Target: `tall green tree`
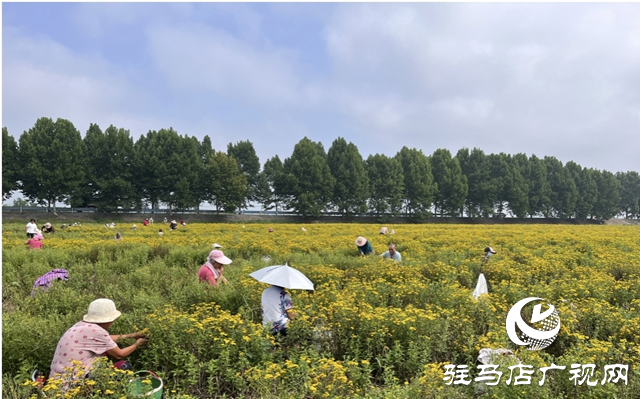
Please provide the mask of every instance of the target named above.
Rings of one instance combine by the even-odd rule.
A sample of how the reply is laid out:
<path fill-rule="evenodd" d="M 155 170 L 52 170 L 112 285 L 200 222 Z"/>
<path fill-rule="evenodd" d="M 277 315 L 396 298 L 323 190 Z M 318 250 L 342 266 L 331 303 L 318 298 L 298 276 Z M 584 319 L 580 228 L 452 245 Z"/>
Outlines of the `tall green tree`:
<path fill-rule="evenodd" d="M 327 160 L 327 155 L 322 144 L 305 137 L 295 145 L 292 155 L 284 161 L 284 168 L 287 192 L 291 197 L 290 205 L 292 209 L 304 216 L 317 216 L 328 207 L 332 197 L 334 182 Z"/>
<path fill-rule="evenodd" d="M 22 191 L 26 197 L 39 203 L 47 203 L 48 207 L 53 205 L 53 211 L 56 212 L 56 201 L 68 202 L 79 194 L 82 185 L 86 184 L 85 173 L 88 164 L 86 148 L 80 133 L 70 121 L 59 118 L 54 123 L 52 119 L 43 117 L 38 119 L 33 127 L 22 134 L 19 140 L 19 147 L 18 154 L 21 167 L 19 177 Z"/>
<path fill-rule="evenodd" d="M 498 154 L 491 154 L 487 157 L 490 171 L 489 175 L 490 179 L 488 182 L 488 189 L 486 193 L 487 196 L 484 208 L 486 209 L 484 216 L 488 216 L 493 213 L 496 208 L 498 213 L 502 214 L 511 196 L 511 192 L 513 188 L 514 180 L 513 171 L 510 164 L 509 156 L 504 153 Z"/>
<path fill-rule="evenodd" d="M 209 184 L 208 193 L 208 202 L 214 205 L 218 214 L 222 209 L 226 212 L 233 212 L 241 207 L 244 203 L 247 193 L 247 181 L 246 174 L 242 172 L 235 158 L 229 156 L 223 152 L 218 151 L 211 156 L 207 165 L 207 171 Z"/>
<path fill-rule="evenodd" d="M 420 218 L 429 217 L 431 213 L 430 210 L 433 200 L 438 189 L 437 185 L 434 181 L 428 157 L 420 150 L 414 149 L 410 149 L 405 146 L 395 155 L 403 169 L 404 183 L 403 201 L 405 209 L 408 214 Z"/>
<path fill-rule="evenodd" d="M 235 144 L 228 143 L 227 154 L 235 159 L 238 164 L 241 171 L 246 174 L 247 182 L 247 199 L 241 208 L 247 208 L 250 201 L 256 200 L 256 188 L 258 181 L 258 177 L 260 170 L 260 162 L 253 145 L 250 141 L 240 141 Z"/>
<path fill-rule="evenodd" d="M 198 164 L 200 160 L 198 147 L 195 141 L 187 137 L 182 138 L 173 128 L 149 131 L 146 136 L 141 136 L 134 146 L 136 163 L 135 174 L 135 180 L 136 186 L 141 193 L 141 197 L 147 199 L 154 210 L 160 201 L 167 204 L 171 213 L 174 207 L 181 208 L 197 207 L 197 199 L 190 189 L 198 186 Z"/>
<path fill-rule="evenodd" d="M 275 196 L 266 173 L 263 171 L 258 174 L 257 183 L 255 189 L 255 199 L 261 206 L 263 211 L 267 211 L 274 208 L 277 203 L 275 200 Z"/>
<path fill-rule="evenodd" d="M 550 217 L 551 201 L 551 187 L 549 182 L 547 179 L 547 170 L 545 162 L 534 154 L 529 158 L 530 168 L 530 173 L 527 180 L 527 183 L 529 187 L 529 208 L 528 212 L 531 217 L 542 215 L 546 217 Z"/>
<path fill-rule="evenodd" d="M 209 178 L 207 173 L 206 166 L 208 163 L 210 158 L 214 153 L 210 136 L 206 135 L 205 136 L 200 144 L 195 136 L 190 138 L 194 143 L 197 148 L 197 157 L 196 168 L 197 174 L 195 182 L 190 189 L 196 209 L 200 210 L 200 204 L 207 201 L 208 195 Z"/>
<path fill-rule="evenodd" d="M 287 209 L 290 201 L 287 191 L 287 187 L 286 176 L 283 164 L 278 155 L 275 156 L 267 160 L 264 165 L 263 172 L 269 184 L 272 195 L 270 199 L 273 202 L 268 202 L 264 200 L 269 198 L 265 190 L 261 195 L 263 201 L 262 203 L 266 210 L 271 209 L 269 204 L 273 203 L 277 215 L 279 210 Z M 265 188 L 259 184 L 262 191 Z"/>
<path fill-rule="evenodd" d="M 550 201 L 551 199 L 551 209 L 553 216 L 560 218 L 567 218 L 572 216 L 575 211 L 575 207 L 578 196 L 578 191 L 574 181 L 568 169 L 563 166 L 562 162 L 552 156 L 545 156 L 544 160 L 547 170 L 547 178 L 550 184 L 551 190 Z"/>
<path fill-rule="evenodd" d="M 587 219 L 591 212 L 597 200 L 597 186 L 592 177 L 593 171 L 582 167 L 573 161 L 569 161 L 565 165 L 572 177 L 576 185 L 578 192 L 575 208 L 575 216 L 579 219 Z"/>
<path fill-rule="evenodd" d="M 84 141 L 90 155 L 87 169 L 89 181 L 93 187 L 95 203 L 104 209 L 116 209 L 120 206 L 125 208 L 134 207 L 140 203 L 140 199 L 137 195 L 133 183 L 134 142 L 127 130 L 110 125 L 103 134 L 98 125 L 91 124 L 85 136 Z"/>
<path fill-rule="evenodd" d="M 18 149 L 16 141 L 13 136 L 9 135 L 7 127 L 2 127 L 2 191 L 3 201 L 11 197 L 13 191 L 18 189 L 18 171 L 20 170 L 18 158 Z"/>
<path fill-rule="evenodd" d="M 364 162 L 355 144 L 348 142 L 343 138 L 339 137 L 332 144 L 328 152 L 327 161 L 332 175 L 335 181 L 331 200 L 331 204 L 344 216 L 348 216 L 365 212 L 367 208 L 366 202 L 369 195 L 369 180 L 365 169 Z"/>
<path fill-rule="evenodd" d="M 592 217 L 602 220 L 606 220 L 615 216 L 621 212 L 619 205 L 620 203 L 620 198 L 621 184 L 611 172 L 605 170 L 601 171 L 593 169 L 592 176 L 597 186 L 597 200 L 593 208 Z"/>
<path fill-rule="evenodd" d="M 519 153 L 509 158 L 510 168 L 512 175 L 511 179 L 512 183 L 508 193 L 508 204 L 509 208 L 517 217 L 522 218 L 526 216 L 529 209 L 529 200 L 528 196 L 529 192 L 528 177 L 530 174 L 530 166 L 528 157 L 524 153 Z"/>
<path fill-rule="evenodd" d="M 369 180 L 370 189 L 369 208 L 381 215 L 388 214 L 396 216 L 400 213 L 402 206 L 404 187 L 404 179 L 402 166 L 396 158 L 390 158 L 382 154 L 375 154 L 368 157 L 366 161 L 366 169 Z"/>
<path fill-rule="evenodd" d="M 490 160 L 481 149 L 475 148 L 470 152 L 467 148 L 461 148 L 456 155 L 461 166 L 462 172 L 466 176 L 468 184 L 468 192 L 466 202 L 467 214 L 472 217 L 487 216 L 493 212 L 494 205 L 497 201 L 497 196 L 502 187 L 497 185 L 499 181 L 498 177 L 492 176 L 493 170 Z"/>
<path fill-rule="evenodd" d="M 619 207 L 622 213 L 624 213 L 625 218 L 640 218 L 640 175 L 634 171 L 629 171 L 627 172 L 617 172 L 616 177 L 621 184 L 620 195 L 620 203 Z"/>
<path fill-rule="evenodd" d="M 439 210 L 441 216 L 445 215 L 456 216 L 463 206 L 468 192 L 467 178 L 463 174 L 458 159 L 452 157 L 448 149 L 437 149 L 430 158 L 433 177 L 438 189 L 434 199 L 434 204 L 436 212 Z"/>

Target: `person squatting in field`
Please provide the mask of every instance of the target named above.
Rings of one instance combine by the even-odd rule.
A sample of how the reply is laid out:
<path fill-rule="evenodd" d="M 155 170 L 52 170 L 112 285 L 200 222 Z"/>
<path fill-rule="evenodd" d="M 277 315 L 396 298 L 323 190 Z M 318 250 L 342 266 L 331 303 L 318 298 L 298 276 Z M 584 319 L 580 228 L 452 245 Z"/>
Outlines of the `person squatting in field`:
<path fill-rule="evenodd" d="M 131 365 L 127 362 L 122 360 L 134 352 L 137 348 L 146 344 L 145 333 L 136 333 L 117 335 L 109 335 L 108 330 L 116 319 L 121 315 L 112 300 L 104 298 L 93 300 L 89 305 L 87 314 L 83 315 L 83 320 L 75 324 L 64 333 L 57 344 L 51 365 L 49 379 L 64 375 L 65 370 L 73 367 L 73 361 L 80 361 L 86 376 L 95 360 L 103 356 L 107 356 L 118 361 L 113 365 L 120 369 L 131 369 Z M 135 338 L 137 342 L 122 349 L 117 345 L 116 340 Z"/>

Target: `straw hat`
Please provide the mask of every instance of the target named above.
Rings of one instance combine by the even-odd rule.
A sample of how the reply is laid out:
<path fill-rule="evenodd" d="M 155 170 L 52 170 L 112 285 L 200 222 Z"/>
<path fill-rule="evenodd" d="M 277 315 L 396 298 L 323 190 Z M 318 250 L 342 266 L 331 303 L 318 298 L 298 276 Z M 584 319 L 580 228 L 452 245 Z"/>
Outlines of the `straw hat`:
<path fill-rule="evenodd" d="M 51 223 L 47 222 L 44 226 L 48 229 L 52 228 L 51 227 Z"/>
<path fill-rule="evenodd" d="M 357 246 L 361 246 L 365 245 L 367 241 L 364 237 L 360 236 L 356 239 L 355 243 Z"/>
<path fill-rule="evenodd" d="M 91 302 L 88 308 L 88 313 L 83 316 L 83 320 L 86 322 L 97 323 L 107 323 L 112 322 L 118 318 L 121 314 L 121 312 L 117 310 L 115 305 L 113 301 L 105 298 L 101 298 Z"/>

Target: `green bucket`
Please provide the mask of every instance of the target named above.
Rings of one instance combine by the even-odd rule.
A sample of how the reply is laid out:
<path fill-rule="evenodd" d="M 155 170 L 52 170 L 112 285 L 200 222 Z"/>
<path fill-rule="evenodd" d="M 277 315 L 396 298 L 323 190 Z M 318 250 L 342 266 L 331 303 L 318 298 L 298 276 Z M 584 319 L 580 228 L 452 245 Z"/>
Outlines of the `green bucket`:
<path fill-rule="evenodd" d="M 163 382 L 156 374 L 151 371 L 145 370 L 147 371 L 138 371 L 134 373 L 134 378 L 129 383 L 129 392 L 136 397 L 143 397 L 147 396 L 156 399 L 162 399 L 163 391 Z M 141 382 L 146 379 L 151 379 L 151 385 Z"/>

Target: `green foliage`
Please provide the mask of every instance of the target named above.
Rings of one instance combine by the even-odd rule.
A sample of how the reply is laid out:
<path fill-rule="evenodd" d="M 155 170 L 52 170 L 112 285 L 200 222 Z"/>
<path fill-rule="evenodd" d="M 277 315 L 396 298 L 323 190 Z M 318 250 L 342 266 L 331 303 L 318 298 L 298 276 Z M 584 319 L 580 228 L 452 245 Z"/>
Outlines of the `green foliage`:
<path fill-rule="evenodd" d="M 508 158 L 511 174 L 511 184 L 507 193 L 507 199 L 509 208 L 517 217 L 524 218 L 529 210 L 529 200 L 528 196 L 529 192 L 529 186 L 527 182 L 527 177 L 530 173 L 530 169 L 529 160 L 525 154 L 520 153 Z"/>
<path fill-rule="evenodd" d="M 134 146 L 135 152 L 135 166 L 134 183 L 143 198 L 147 199 L 154 209 L 159 201 L 169 204 L 170 211 L 175 207 L 184 209 L 195 207 L 199 204 L 197 195 L 202 193 L 197 190 L 200 183 L 202 163 L 202 150 L 198 145 L 197 138 L 181 137 L 173 128 L 149 131 L 146 136 L 141 136 Z"/>
<path fill-rule="evenodd" d="M 403 169 L 404 183 L 403 199 L 406 212 L 418 218 L 422 218 L 430 216 L 430 209 L 434 198 L 438 189 L 437 185 L 434 181 L 429 160 L 420 150 L 414 149 L 410 149 L 405 146 L 395 155 Z"/>
<path fill-rule="evenodd" d="M 2 192 L 3 200 L 7 199 L 11 196 L 12 192 L 18 188 L 18 173 L 20 166 L 18 159 L 18 149 L 17 144 L 13 136 L 9 135 L 7 127 L 2 127 Z"/>
<path fill-rule="evenodd" d="M 530 216 L 544 215 L 545 217 L 549 217 L 550 215 L 548 210 L 551 208 L 551 186 L 547 178 L 547 170 L 545 162 L 532 154 L 529 160 L 530 164 L 530 173 L 527 178 L 527 182 L 529 187 L 529 210 L 528 212 Z"/>
<path fill-rule="evenodd" d="M 280 205 L 280 210 L 288 208 L 288 204 L 290 199 L 286 192 L 287 192 L 286 181 L 286 177 L 283 164 L 278 155 L 276 155 L 272 158 L 268 159 L 265 163 L 263 172 L 271 189 L 272 195 L 271 199 L 277 213 Z M 261 190 L 263 200 L 267 194 L 266 191 L 262 191 Z M 271 202 L 268 203 L 266 202 L 260 202 L 265 206 L 269 206 Z M 264 186 L 260 189 L 264 190 Z"/>
<path fill-rule="evenodd" d="M 437 185 L 438 190 L 435 196 L 434 203 L 436 210 L 436 215 L 439 208 L 441 215 L 457 216 L 462 209 L 468 192 L 467 178 L 463 174 L 459 162 L 457 158 L 452 158 L 451 153 L 446 149 L 437 149 L 430 158 L 434 180 Z"/>
<path fill-rule="evenodd" d="M 625 173 L 621 172 L 616 173 L 616 177 L 621 184 L 620 199 L 620 211 L 625 214 L 625 218 L 636 218 L 640 217 L 640 176 L 637 172 L 629 171 Z"/>
<path fill-rule="evenodd" d="M 331 173 L 335 181 L 331 203 L 343 216 L 348 216 L 365 212 L 367 208 L 366 200 L 369 196 L 369 180 L 364 166 L 364 162 L 355 144 L 346 142 L 345 138 L 338 138 L 333 143 L 328 152 L 328 163 Z"/>
<path fill-rule="evenodd" d="M 134 144 L 128 130 L 119 129 L 111 124 L 103 134 L 97 125 L 91 124 L 84 138 L 89 156 L 88 176 L 91 187 L 91 203 L 98 205 L 103 209 L 112 210 L 119 207 L 132 208 L 139 204 L 140 200 L 136 195 L 136 191 L 133 185 Z"/>
<path fill-rule="evenodd" d="M 229 143 L 227 149 L 227 155 L 234 158 L 238 164 L 241 171 L 245 174 L 247 182 L 247 186 L 246 190 L 247 194 L 247 199 L 250 201 L 256 199 L 256 193 L 260 168 L 260 162 L 253 145 L 250 141 L 240 141 L 235 144 Z M 246 209 L 247 205 L 246 203 L 242 207 Z"/>
<path fill-rule="evenodd" d="M 614 216 L 620 212 L 620 207 L 619 209 L 621 184 L 612 173 L 605 170 L 603 171 L 594 170 L 592 175 L 597 187 L 597 200 L 593 208 L 593 217 L 603 220 L 606 220 Z"/>
<path fill-rule="evenodd" d="M 402 197 L 404 190 L 404 179 L 402 167 L 396 158 L 390 158 L 382 154 L 375 154 L 368 157 L 366 161 L 366 169 L 370 184 L 370 190 L 369 207 L 375 212 L 379 214 L 389 213 L 395 216 L 400 212 L 402 205 Z"/>
<path fill-rule="evenodd" d="M 206 167 L 206 171 L 208 178 L 208 201 L 215 206 L 217 211 L 222 210 L 228 212 L 232 212 L 242 207 L 246 197 L 247 183 L 246 176 L 239 168 L 235 159 L 220 151 L 214 153 L 210 158 Z"/>
<path fill-rule="evenodd" d="M 590 215 L 597 200 L 597 186 L 592 177 L 593 171 L 582 167 L 573 161 L 569 161 L 565 166 L 569 171 L 576 185 L 578 192 L 575 209 L 575 216 L 580 219 L 586 219 Z"/>
<path fill-rule="evenodd" d="M 332 197 L 335 180 L 332 176 L 327 160 L 327 155 L 322 144 L 314 142 L 305 137 L 296 144 L 290 158 L 285 159 L 284 166 L 286 194 L 291 196 L 290 207 L 297 212 L 304 216 L 317 216 L 327 208 Z"/>
<path fill-rule="evenodd" d="M 462 148 L 456 155 L 462 170 L 468 181 L 468 193 L 466 201 L 467 213 L 471 217 L 486 216 L 492 214 L 494 205 L 498 200 L 498 195 L 502 189 L 502 183 L 499 177 L 505 173 L 504 166 L 500 158 L 491 157 L 487 157 L 482 150 L 475 148 L 469 153 L 468 148 Z"/>
<path fill-rule="evenodd" d="M 564 218 L 572 216 L 575 211 L 576 202 L 578 198 L 578 191 L 574 181 L 569 170 L 563 166 L 561 162 L 554 157 L 549 156 L 545 156 L 544 160 L 547 171 L 547 178 L 551 188 L 549 213 L 555 217 Z"/>
<path fill-rule="evenodd" d="M 18 154 L 21 167 L 19 175 L 22 192 L 30 199 L 53 206 L 54 212 L 56 201 L 66 201 L 80 195 L 82 183 L 86 181 L 87 154 L 85 145 L 81 138 L 80 132 L 67 120 L 59 118 L 55 123 L 49 118 L 39 118 L 33 128 L 21 135 Z"/>

